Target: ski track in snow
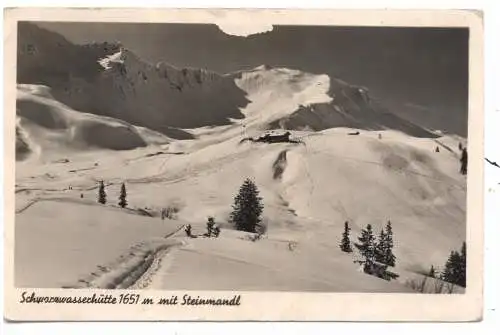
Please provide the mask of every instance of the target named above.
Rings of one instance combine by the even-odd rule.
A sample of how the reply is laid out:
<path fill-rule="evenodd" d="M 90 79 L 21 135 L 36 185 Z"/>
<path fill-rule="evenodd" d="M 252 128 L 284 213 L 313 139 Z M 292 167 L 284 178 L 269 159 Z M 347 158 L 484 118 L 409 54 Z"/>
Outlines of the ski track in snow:
<path fill-rule="evenodd" d="M 162 273 L 166 271 L 166 258 L 173 252 L 173 248 L 175 247 L 179 248 L 180 246 L 173 246 L 166 249 L 162 250 L 155 254 L 154 259 L 149 267 L 144 272 L 132 285 L 126 288 L 133 290 L 157 288 L 155 287 L 161 285 L 157 283 Z M 171 234 L 172 235 L 178 232 L 182 227 L 180 229 Z M 183 239 L 181 242 L 183 246 L 185 243 Z"/>
<path fill-rule="evenodd" d="M 151 250 L 147 248 L 143 250 L 133 247 L 128 251 L 127 256 L 122 255 L 119 259 L 123 259 L 111 266 L 104 266 L 107 270 L 98 275 L 91 274 L 91 279 L 81 280 L 79 281 L 87 284 L 87 287 L 99 288 L 134 289 L 141 289 L 145 288 L 150 284 L 157 272 L 163 259 L 173 249 L 183 243 L 170 239 L 183 228 L 183 224 L 176 229 L 170 233 L 164 236 L 164 240 L 163 244 Z M 134 256 L 142 251 L 145 254 L 139 262 L 134 262 Z M 134 263 L 133 266 L 127 266 L 128 262 Z M 121 271 L 119 269 L 125 265 L 125 269 Z M 118 272 L 114 275 L 108 275 L 115 272 Z"/>
<path fill-rule="evenodd" d="M 152 263 L 149 267 L 143 274 L 135 283 L 128 287 L 128 289 L 135 290 L 141 289 L 145 289 L 149 287 L 155 279 L 159 272 L 162 268 L 162 264 L 164 259 L 171 250 L 166 249 L 161 251 L 156 254 L 154 259 Z"/>

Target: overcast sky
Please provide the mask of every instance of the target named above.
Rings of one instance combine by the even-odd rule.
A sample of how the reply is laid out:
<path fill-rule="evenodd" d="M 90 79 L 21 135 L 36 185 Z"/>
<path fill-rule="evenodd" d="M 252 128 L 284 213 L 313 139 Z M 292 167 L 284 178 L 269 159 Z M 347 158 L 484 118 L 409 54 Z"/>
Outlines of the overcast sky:
<path fill-rule="evenodd" d="M 468 29 L 349 27 L 292 26 L 275 26 L 272 31 L 247 37 L 231 36 L 224 33 L 216 25 L 170 24 L 76 23 L 37 23 L 42 27 L 60 33 L 73 43 L 86 43 L 94 41 L 118 41 L 144 59 L 153 63 L 164 61 L 179 67 L 200 67 L 223 73 L 256 67 L 262 64 L 294 68 L 315 73 L 324 73 L 344 80 L 350 83 L 365 86 L 377 97 L 384 101 L 389 107 L 401 109 L 400 113 L 410 115 L 414 120 L 422 117 L 423 125 L 466 136 L 467 125 L 468 83 Z"/>

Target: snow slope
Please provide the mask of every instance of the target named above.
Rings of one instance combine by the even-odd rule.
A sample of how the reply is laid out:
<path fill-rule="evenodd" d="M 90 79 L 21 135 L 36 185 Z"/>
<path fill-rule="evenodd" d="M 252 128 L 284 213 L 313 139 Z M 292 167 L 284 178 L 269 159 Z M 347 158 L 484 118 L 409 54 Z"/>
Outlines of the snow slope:
<path fill-rule="evenodd" d="M 372 223 L 376 232 L 390 219 L 394 226 L 397 272 L 415 274 L 426 270 L 433 264 L 438 267 L 445 262 L 450 250 L 458 248 L 465 237 L 465 180 L 458 172 L 457 157 L 444 149 L 435 154 L 436 141 L 429 139 L 414 139 L 400 133 L 384 132 L 381 141 L 374 132 L 350 137 L 346 128 L 313 133 L 301 133 L 306 145 L 280 144 L 273 145 L 242 143 L 235 139 L 211 145 L 183 154 L 154 154 L 156 149 L 150 147 L 108 155 L 98 152 L 73 154 L 66 163 L 40 165 L 35 161 L 27 161 L 19 166 L 16 192 L 17 220 L 21 222 L 15 236 L 27 250 L 41 249 L 77 238 L 82 240 L 82 246 L 73 257 L 74 267 L 68 267 L 66 259 L 58 260 L 72 244 L 59 245 L 57 253 L 37 252 L 17 259 L 19 268 L 47 262 L 76 279 L 101 263 L 112 262 L 120 253 L 100 250 L 94 241 L 93 231 L 125 247 L 151 237 L 149 228 L 143 226 L 146 219 L 154 227 L 171 227 L 170 221 L 162 222 L 158 215 L 162 207 L 175 207 L 179 209 L 176 219 L 193 224 L 195 234 L 203 234 L 206 217 L 212 214 L 222 226 L 222 237 L 217 240 L 187 239 L 181 235 L 185 245 L 174 249 L 158 262 L 161 270 L 150 280 L 152 287 L 191 289 L 204 287 L 208 289 L 268 289 L 351 291 L 398 291 L 406 289 L 401 282 L 388 282 L 359 273 L 353 257 L 340 252 L 338 245 L 345 219 L 351 223 L 353 240 L 367 223 Z M 268 228 L 267 239 L 255 242 L 244 240 L 245 234 L 234 233 L 227 221 L 233 197 L 245 177 L 252 177 L 259 187 L 265 205 L 264 221 Z M 125 180 L 132 214 L 138 214 L 138 208 L 146 208 L 153 218 L 135 215 L 95 204 L 97 183 L 101 179 L 106 180 L 109 203 L 116 204 L 121 182 Z M 132 242 L 122 230 L 123 216 L 127 217 L 125 229 L 135 229 Z M 53 198 L 64 202 L 64 211 L 52 202 L 36 200 Z M 81 214 L 81 201 L 95 206 Z M 67 209 L 70 221 L 57 220 Z M 58 286 L 61 282 L 46 280 L 43 285 Z M 94 249 L 97 254 L 86 255 L 88 249 Z M 87 233 L 76 232 L 72 229 L 88 229 Z M 19 270 L 21 278 L 29 274 Z M 53 240 L 56 233 L 61 239 Z"/>
<path fill-rule="evenodd" d="M 30 152 L 43 159 L 52 154 L 60 155 L 69 152 L 92 149 L 129 150 L 153 144 L 159 144 L 168 143 L 170 139 L 164 135 L 141 127 L 137 127 L 120 120 L 76 111 L 55 100 L 51 95 L 48 87 L 36 85 L 19 85 L 17 97 L 16 156 L 19 161 L 28 157 Z"/>
<path fill-rule="evenodd" d="M 16 267 L 15 271 L 16 285 L 20 287 L 74 287 L 89 286 L 106 288 L 119 281 L 120 274 L 125 273 L 135 266 L 144 258 L 148 252 L 153 252 L 160 247 L 166 248 L 179 242 L 166 240 L 161 238 L 176 231 L 181 225 L 172 222 L 166 223 L 147 217 L 121 211 L 117 209 L 96 206 L 88 201 L 70 202 L 66 199 L 52 199 L 38 202 L 29 209 L 30 215 L 18 215 L 16 222 L 15 234 L 24 238 L 17 239 L 15 246 Z M 36 222 L 31 221 L 36 216 Z"/>
<path fill-rule="evenodd" d="M 397 130 L 416 137 L 437 137 L 432 132 L 409 122 L 388 111 L 382 104 L 371 96 L 367 88 L 349 84 L 343 81 L 324 74 L 317 75 L 291 69 L 262 66 L 253 70 L 239 73 L 233 75 L 238 86 L 246 93 L 251 103 L 242 110 L 246 117 L 244 121 L 247 127 L 251 127 L 254 122 L 271 129 L 310 130 L 322 130 L 336 127 L 355 128 L 370 130 L 383 130 L 388 129 Z"/>

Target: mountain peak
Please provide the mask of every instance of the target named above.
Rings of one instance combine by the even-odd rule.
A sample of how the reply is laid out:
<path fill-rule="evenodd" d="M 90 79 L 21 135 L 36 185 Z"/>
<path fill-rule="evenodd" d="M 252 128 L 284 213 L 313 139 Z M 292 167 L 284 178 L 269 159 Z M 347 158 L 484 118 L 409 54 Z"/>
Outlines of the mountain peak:
<path fill-rule="evenodd" d="M 129 49 L 128 49 L 120 45 L 119 51 L 115 52 L 104 57 L 98 60 L 98 62 L 103 68 L 107 70 L 111 69 L 115 67 L 115 65 L 119 64 L 123 65 L 127 67 L 132 66 L 138 63 L 144 63 L 138 56 Z"/>
<path fill-rule="evenodd" d="M 266 64 L 263 64 L 255 68 L 255 70 L 271 70 L 272 68 L 271 66 Z"/>

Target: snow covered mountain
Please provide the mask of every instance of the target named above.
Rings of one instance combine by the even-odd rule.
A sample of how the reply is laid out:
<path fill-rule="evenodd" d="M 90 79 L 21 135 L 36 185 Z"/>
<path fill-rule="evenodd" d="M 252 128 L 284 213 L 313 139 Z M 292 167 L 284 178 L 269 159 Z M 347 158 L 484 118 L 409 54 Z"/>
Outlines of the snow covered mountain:
<path fill-rule="evenodd" d="M 18 67 L 24 69 L 18 73 L 18 83 L 31 84 L 44 84 L 52 89 L 52 95 L 59 101 L 76 110 L 113 117 L 169 135 L 185 138 L 188 134 L 174 130 L 179 127 L 188 128 L 228 124 L 230 118 L 239 118 L 243 117 L 239 109 L 247 104 L 245 93 L 236 86 L 233 80 L 208 71 L 196 69 L 177 69 L 166 64 L 151 65 L 139 59 L 132 51 L 125 49 L 117 44 L 97 44 L 82 46 L 72 44 L 59 35 L 28 24 L 23 25 L 19 32 Z"/>
<path fill-rule="evenodd" d="M 250 71 L 221 75 L 201 69 L 177 69 L 165 63 L 149 64 L 118 44 L 96 44 L 81 46 L 72 44 L 59 35 L 29 24 L 22 24 L 20 31 L 18 60 L 19 66 L 18 82 L 25 84 L 43 84 L 52 88 L 52 94 L 56 99 L 74 109 L 117 118 L 133 124 L 185 139 L 190 135 L 180 132 L 174 132 L 171 128 L 194 128 L 230 124 L 235 120 L 241 119 L 258 118 L 260 128 L 277 128 L 321 130 L 334 127 L 346 127 L 370 130 L 392 129 L 402 131 L 412 136 L 429 137 L 433 134 L 390 113 L 371 97 L 368 90 L 325 75 L 316 75 L 290 69 L 262 66 Z"/>
<path fill-rule="evenodd" d="M 459 143 L 466 144 L 466 140 L 457 136 L 435 134 L 390 113 L 365 89 L 325 75 L 305 73 L 297 70 L 262 66 L 252 70 L 222 75 L 199 69 L 178 69 L 166 64 L 150 65 L 119 44 L 74 45 L 58 35 L 25 23 L 19 31 L 18 80 L 16 143 L 16 281 L 23 286 L 47 286 L 145 287 L 175 289 L 262 289 L 348 291 L 410 291 L 406 283 L 431 267 L 443 265 L 451 250 L 458 249 L 465 238 L 465 177 L 459 174 Z M 352 241 L 369 222 L 377 234 L 389 219 L 393 224 L 399 281 L 389 282 L 360 273 L 351 256 L 341 252 L 338 247 L 345 220 L 352 225 Z M 233 231 L 227 220 L 233 199 L 244 178 L 254 178 L 263 198 L 266 239 L 252 243 L 244 233 Z M 242 137 L 259 135 L 266 130 L 291 129 L 293 138 L 300 138 L 305 144 L 241 142 Z M 219 239 L 186 239 L 179 228 L 189 222 L 197 233 L 203 233 L 206 216 L 214 216 L 224 229 Z M 96 182 L 104 179 L 110 204 L 103 206 L 96 202 Z M 129 209 L 118 209 L 115 204 L 122 181 L 127 185 Z M 162 208 L 176 208 L 176 218 L 163 221 L 159 218 Z M 62 224 L 60 215 L 73 218 Z"/>

